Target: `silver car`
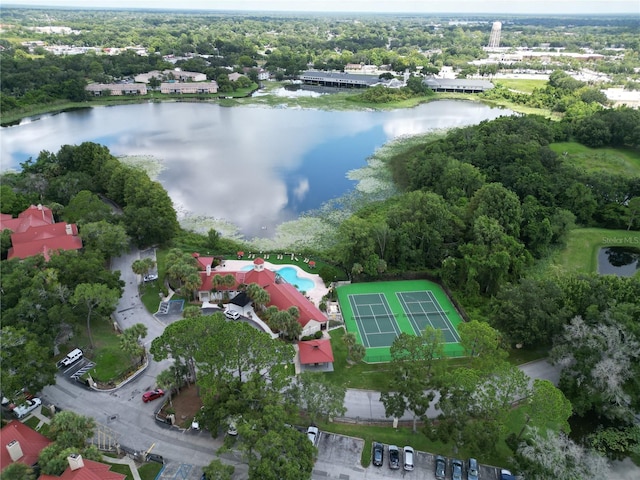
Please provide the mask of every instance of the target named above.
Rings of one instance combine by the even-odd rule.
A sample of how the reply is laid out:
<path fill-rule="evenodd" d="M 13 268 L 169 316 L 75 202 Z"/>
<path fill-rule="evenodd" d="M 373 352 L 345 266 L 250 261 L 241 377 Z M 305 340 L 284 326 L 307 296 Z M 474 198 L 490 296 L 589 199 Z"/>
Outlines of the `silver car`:
<path fill-rule="evenodd" d="M 413 448 L 409 446 L 405 446 L 403 449 L 404 455 L 404 467 L 403 465 L 404 470 L 409 471 L 413 471 L 414 469 L 414 450 Z"/>

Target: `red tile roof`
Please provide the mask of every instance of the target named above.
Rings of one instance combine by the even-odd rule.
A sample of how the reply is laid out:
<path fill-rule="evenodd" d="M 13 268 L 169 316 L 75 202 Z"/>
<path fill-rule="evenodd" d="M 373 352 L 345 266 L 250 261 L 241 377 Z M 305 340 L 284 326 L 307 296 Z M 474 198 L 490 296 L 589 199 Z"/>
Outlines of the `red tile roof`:
<path fill-rule="evenodd" d="M 334 359 L 330 342 L 328 339 L 321 339 L 317 340 L 305 341 L 298 342 L 300 363 L 303 365 L 322 363 L 332 363 Z"/>
<path fill-rule="evenodd" d="M 69 466 L 61 476 L 43 475 L 39 476 L 39 480 L 123 480 L 127 477 L 125 475 L 110 471 L 111 466 L 103 463 L 97 462 L 90 460 L 82 459 L 84 466 L 73 471 Z"/>
<path fill-rule="evenodd" d="M 0 430 L 0 469 L 4 468 L 13 462 L 7 449 L 7 445 L 14 440 L 17 440 L 24 455 L 16 461 L 31 466 L 37 462 L 40 451 L 50 444 L 51 441 L 31 428 L 17 420 L 13 420 Z"/>
<path fill-rule="evenodd" d="M 53 214 L 49 208 L 42 206 L 36 206 L 32 205 L 26 210 L 19 214 L 17 218 L 13 218 L 10 214 L 2 214 L 0 218 L 0 230 L 8 229 L 15 233 L 24 232 L 31 227 L 41 226 L 53 224 Z"/>
<path fill-rule="evenodd" d="M 8 258 L 10 259 L 16 257 L 22 259 L 39 254 L 43 254 L 47 259 L 50 252 L 61 250 L 75 250 L 83 248 L 82 241 L 78 234 L 77 226 L 75 224 L 57 223 L 55 224 L 29 228 L 26 232 L 12 234 L 11 239 L 13 247 L 9 249 Z M 67 227 L 70 227 L 70 233 L 67 233 Z"/>
<path fill-rule="evenodd" d="M 234 275 L 237 283 L 233 286 L 226 289 L 233 290 L 237 289 L 240 284 L 247 284 L 256 283 L 270 294 L 270 301 L 268 306 L 274 305 L 281 310 L 285 310 L 292 306 L 298 307 L 300 313 L 299 322 L 304 328 L 310 320 L 315 320 L 319 322 L 326 322 L 326 316 L 311 302 L 301 293 L 294 286 L 283 281 L 280 282 L 276 281 L 276 273 L 263 267 L 264 261 L 262 258 L 256 258 L 253 263 L 259 267 L 249 271 L 231 272 L 212 272 L 208 276 L 205 271 L 200 271 L 201 282 L 200 291 L 210 291 L 213 287 L 213 279 L 216 274 L 221 274 L 225 275 L 230 274 Z M 207 263 L 200 263 L 201 257 L 197 258 L 201 266 Z M 225 289 L 224 286 L 219 289 Z"/>
<path fill-rule="evenodd" d="M 11 236 L 12 247 L 8 251 L 8 259 L 16 257 L 21 259 L 39 254 L 43 254 L 48 259 L 50 253 L 59 250 L 74 250 L 82 248 L 82 241 L 78 235 L 78 230 L 76 224 L 54 223 L 53 215 L 50 209 L 41 205 L 35 206 L 33 205 L 18 215 L 18 218 L 12 218 L 4 213 L 0 218 L 0 230 L 9 229 L 13 232 Z"/>

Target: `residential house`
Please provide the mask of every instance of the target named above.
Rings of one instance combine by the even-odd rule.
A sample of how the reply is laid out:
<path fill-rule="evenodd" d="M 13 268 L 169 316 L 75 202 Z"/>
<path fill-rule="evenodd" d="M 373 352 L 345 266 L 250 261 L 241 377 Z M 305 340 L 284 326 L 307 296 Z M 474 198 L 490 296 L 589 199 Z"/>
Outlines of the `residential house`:
<path fill-rule="evenodd" d="M 109 95 L 113 96 L 134 95 L 147 95 L 147 88 L 145 84 L 134 83 L 124 84 L 117 84 L 113 83 L 107 84 L 94 83 L 86 86 L 85 90 L 97 96 Z"/>
<path fill-rule="evenodd" d="M 160 90 L 162 94 L 192 94 L 213 93 L 217 93 L 218 89 L 218 84 L 214 80 L 209 82 L 165 82 L 161 83 Z"/>
<path fill-rule="evenodd" d="M 208 79 L 205 73 L 184 71 L 177 69 L 172 70 L 170 69 L 166 69 L 161 72 L 156 70 L 134 76 L 134 81 L 140 83 L 149 83 L 150 79 L 154 77 L 162 81 L 173 80 L 180 82 L 203 82 Z"/>
<path fill-rule="evenodd" d="M 77 224 L 69 224 L 65 222 L 54 223 L 53 214 L 50 209 L 42 205 L 32 206 L 20 213 L 16 219 L 7 214 L 0 214 L 0 231 L 7 229 L 12 230 L 11 241 L 12 246 L 8 252 L 8 259 L 15 258 L 25 258 L 42 253 L 47 260 L 51 253 L 60 250 L 77 250 L 82 248 L 82 241 L 78 234 Z"/>
<path fill-rule="evenodd" d="M 37 463 L 40 452 L 46 447 L 52 443 L 50 440 L 26 425 L 17 420 L 13 420 L 0 430 L 0 471 L 9 465 L 18 462 L 22 463 L 31 467 Z"/>
<path fill-rule="evenodd" d="M 84 459 L 78 454 L 73 454 L 67 457 L 69 466 L 60 476 L 46 475 L 41 475 L 38 480 L 124 480 L 128 476 L 110 471 L 111 466 L 100 462 Z"/>

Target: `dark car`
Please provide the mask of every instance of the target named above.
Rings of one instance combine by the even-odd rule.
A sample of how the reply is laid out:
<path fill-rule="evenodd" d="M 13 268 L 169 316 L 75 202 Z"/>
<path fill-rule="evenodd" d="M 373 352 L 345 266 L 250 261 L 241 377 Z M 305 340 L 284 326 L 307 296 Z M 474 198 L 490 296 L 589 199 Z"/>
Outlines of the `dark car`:
<path fill-rule="evenodd" d="M 446 475 L 446 464 L 445 459 L 441 456 L 436 456 L 435 461 L 435 476 L 437 480 L 444 480 Z"/>
<path fill-rule="evenodd" d="M 462 461 L 457 459 L 453 459 L 452 462 L 452 480 L 462 480 L 462 477 L 463 465 Z"/>
<path fill-rule="evenodd" d="M 376 466 L 382 466 L 384 457 L 384 448 L 382 444 L 377 442 L 373 442 L 373 465 Z"/>
<path fill-rule="evenodd" d="M 392 469 L 399 469 L 400 465 L 400 456 L 399 449 L 397 446 L 393 445 L 389 445 L 389 468 Z"/>
<path fill-rule="evenodd" d="M 163 390 L 159 389 L 155 389 L 155 390 L 145 392 L 142 396 L 142 399 L 144 403 L 154 400 L 163 396 L 164 396 L 165 392 Z"/>
<path fill-rule="evenodd" d="M 467 468 L 467 480 L 478 480 L 479 478 L 478 464 L 476 459 L 472 458 L 471 457 L 468 461 Z"/>

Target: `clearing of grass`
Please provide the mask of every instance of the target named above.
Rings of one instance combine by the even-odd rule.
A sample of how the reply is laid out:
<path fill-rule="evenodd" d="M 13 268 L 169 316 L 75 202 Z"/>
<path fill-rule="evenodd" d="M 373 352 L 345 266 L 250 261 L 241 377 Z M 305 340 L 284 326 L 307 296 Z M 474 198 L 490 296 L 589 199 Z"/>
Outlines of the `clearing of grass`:
<path fill-rule="evenodd" d="M 523 93 L 532 93 L 536 89 L 542 88 L 547 84 L 547 80 L 533 79 L 507 79 L 502 78 L 498 79 L 494 79 L 495 84 L 500 84 L 509 89 L 512 90 Z"/>
<path fill-rule="evenodd" d="M 613 246 L 632 247 L 640 247 L 640 232 L 634 231 L 604 229 L 600 228 L 576 228 L 569 233 L 565 248 L 556 252 L 551 256 L 546 269 L 546 275 L 552 274 L 559 271 L 565 273 L 598 273 L 598 253 L 600 248 Z"/>
<path fill-rule="evenodd" d="M 634 176 L 640 176 L 640 151 L 626 148 L 591 148 L 575 142 L 560 142 L 549 145 L 551 149 L 563 157 L 564 161 L 573 166 L 584 170 L 588 172 L 602 172 Z"/>
<path fill-rule="evenodd" d="M 120 347 L 120 337 L 115 331 L 111 322 L 104 319 L 93 318 L 91 322 L 91 330 L 95 348 L 91 351 L 86 327 L 77 329 L 78 334 L 70 340 L 70 344 L 59 347 L 62 353 L 66 352 L 76 348 L 82 349 L 86 356 L 97 365 L 89 372 L 95 381 L 105 382 L 106 383 L 118 379 L 133 367 L 131 359 Z"/>
<path fill-rule="evenodd" d="M 347 388 L 355 388 L 379 391 L 388 391 L 388 369 L 387 364 L 367 364 L 363 363 L 351 364 L 347 362 L 347 347 L 342 339 L 345 333 L 344 329 L 340 328 L 330 332 L 331 340 L 331 344 L 334 356 L 334 371 L 330 373 L 325 374 L 328 380 L 337 385 L 341 385 Z"/>

